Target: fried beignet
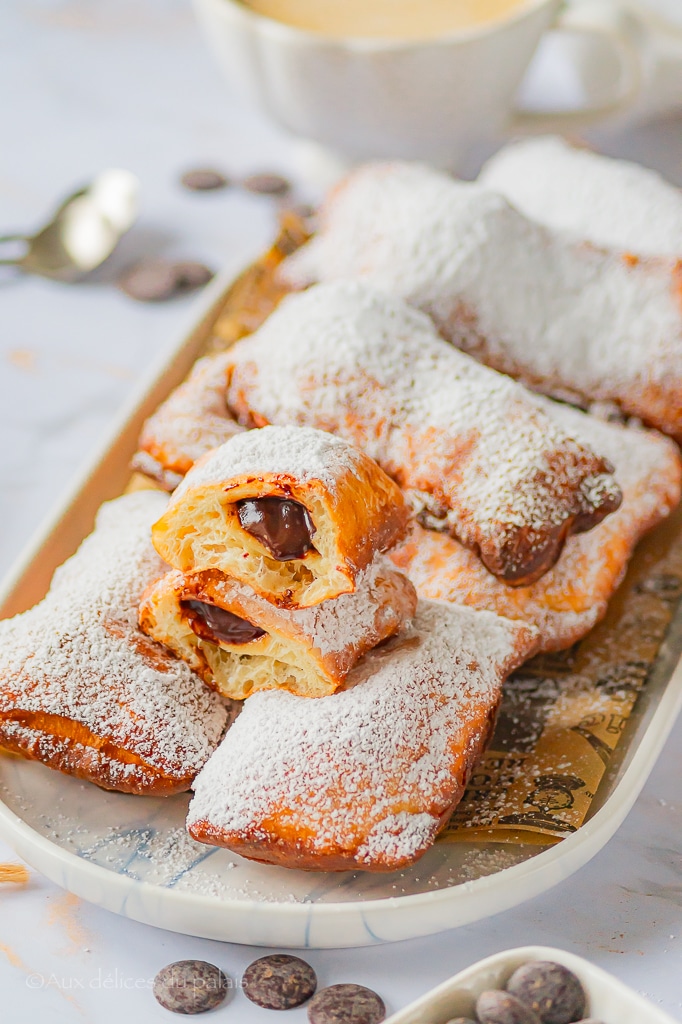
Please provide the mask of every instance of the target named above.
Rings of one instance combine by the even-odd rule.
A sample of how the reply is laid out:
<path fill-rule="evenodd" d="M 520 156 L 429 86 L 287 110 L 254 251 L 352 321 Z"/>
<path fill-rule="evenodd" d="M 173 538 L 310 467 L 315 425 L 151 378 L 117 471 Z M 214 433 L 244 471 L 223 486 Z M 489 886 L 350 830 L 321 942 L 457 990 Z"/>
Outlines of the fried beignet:
<path fill-rule="evenodd" d="M 332 192 L 324 208 L 319 235 L 285 260 L 280 272 L 292 288 L 316 282 L 355 277 L 406 300 L 430 315 L 445 338 L 483 362 L 555 397 L 616 402 L 625 412 L 675 437 L 682 437 L 682 267 L 677 261 L 645 260 L 575 242 L 525 217 L 502 196 L 476 183 L 459 182 L 416 163 L 370 164 L 356 170 Z"/>
<path fill-rule="evenodd" d="M 137 627 L 137 610 L 143 590 L 166 569 L 150 543 L 150 526 L 164 509 L 167 499 L 158 492 L 144 491 L 110 502 L 100 509 L 95 530 L 82 544 L 75 555 L 57 570 L 45 600 L 26 612 L 0 623 L 0 746 L 107 789 L 158 796 L 186 790 L 220 740 L 227 723 L 226 705 L 185 665 L 143 634 Z"/>
<path fill-rule="evenodd" d="M 536 630 L 491 614 L 441 603 L 420 601 L 412 627 L 365 656 L 337 693 L 311 701 L 281 691 L 252 695 L 225 739 L 196 780 L 187 823 L 191 836 L 202 842 L 223 846 L 252 859 L 289 867 L 322 870 L 393 871 L 412 863 L 428 849 L 460 799 L 467 781 L 492 732 L 503 680 L 536 646 Z"/>
<path fill-rule="evenodd" d="M 503 195 L 526 216 L 579 241 L 641 257 L 666 257 L 676 260 L 682 256 L 682 192 L 654 171 L 631 162 L 607 157 L 584 148 L 577 148 L 558 136 L 527 138 L 505 146 L 483 166 L 478 182 Z"/>
<path fill-rule="evenodd" d="M 144 424 L 139 441 L 139 449 L 132 461 L 132 467 L 158 481 L 165 489 L 172 491 L 196 461 L 210 449 L 217 447 L 242 430 L 230 414 L 226 402 L 227 371 L 230 363 L 227 352 L 199 359 L 187 380 L 177 387 Z"/>
<path fill-rule="evenodd" d="M 397 300 L 357 282 L 337 282 L 288 297 L 255 334 L 237 343 L 231 350 L 233 365 L 227 401 L 244 423 L 305 423 L 345 437 L 367 452 L 410 494 L 428 524 L 449 532 L 475 551 L 492 573 L 512 585 L 523 585 L 540 577 L 556 560 L 569 533 L 589 529 L 620 504 L 620 493 L 607 462 L 571 438 L 542 408 L 538 399 L 508 378 L 487 369 L 441 340 L 428 317 Z"/>
<path fill-rule="evenodd" d="M 557 564 L 539 581 L 528 587 L 511 589 L 501 584 L 483 568 L 473 554 L 449 537 L 417 526 L 408 541 L 390 555 L 397 566 L 410 575 L 421 597 L 441 599 L 497 612 L 511 619 L 520 619 L 538 626 L 541 636 L 540 651 L 556 651 L 569 646 L 584 636 L 604 615 L 609 601 L 624 576 L 629 559 L 638 540 L 676 507 L 680 500 L 681 470 L 679 451 L 672 442 L 653 432 L 606 423 L 566 406 L 556 406 L 555 413 L 575 437 L 595 446 L 613 462 L 624 495 L 620 509 L 589 533 L 569 538 Z"/>
<path fill-rule="evenodd" d="M 171 498 L 167 511 L 153 527 L 152 538 L 156 549 L 171 566 L 185 573 L 215 569 L 252 587 L 260 596 L 285 607 L 307 607 L 355 589 L 356 576 L 371 564 L 377 552 L 388 550 L 406 535 L 410 512 L 398 487 L 368 456 L 343 440 L 317 430 L 294 427 L 271 427 L 243 432 L 203 458 L 184 479 Z"/>
<path fill-rule="evenodd" d="M 336 691 L 357 661 L 368 651 L 400 630 L 413 615 L 418 601 L 413 585 L 381 555 L 356 577 L 354 593 L 346 593 L 306 609 L 282 609 L 255 594 L 250 588 L 213 571 L 186 574 L 174 571 L 152 585 L 143 597 L 140 608 L 140 624 L 143 631 L 168 647 L 208 683 L 226 697 L 242 700 L 258 690 L 281 689 L 307 697 L 319 697 Z"/>

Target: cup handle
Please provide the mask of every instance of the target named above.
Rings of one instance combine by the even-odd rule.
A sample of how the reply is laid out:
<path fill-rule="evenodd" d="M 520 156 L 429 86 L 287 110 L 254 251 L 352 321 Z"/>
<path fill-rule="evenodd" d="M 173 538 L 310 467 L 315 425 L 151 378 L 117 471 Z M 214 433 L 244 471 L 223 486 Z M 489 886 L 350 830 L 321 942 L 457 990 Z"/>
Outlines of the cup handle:
<path fill-rule="evenodd" d="M 620 70 L 617 95 L 608 103 L 571 110 L 543 111 L 533 111 L 515 110 L 508 126 L 514 132 L 538 132 L 579 130 L 590 126 L 606 117 L 623 111 L 629 107 L 639 91 L 642 83 L 642 61 L 640 51 L 636 41 L 638 24 L 618 0 L 581 0 L 562 7 L 551 30 L 597 36 L 610 43 L 619 60 Z"/>

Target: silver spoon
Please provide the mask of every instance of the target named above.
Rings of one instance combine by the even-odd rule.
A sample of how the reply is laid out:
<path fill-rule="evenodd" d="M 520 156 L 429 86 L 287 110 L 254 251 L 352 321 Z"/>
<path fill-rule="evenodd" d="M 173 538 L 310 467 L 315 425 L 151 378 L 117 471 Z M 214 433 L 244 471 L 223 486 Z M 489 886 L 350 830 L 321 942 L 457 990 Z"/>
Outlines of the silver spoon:
<path fill-rule="evenodd" d="M 134 223 L 138 210 L 139 180 L 130 172 L 119 168 L 102 171 L 87 187 L 80 189 L 62 202 L 49 223 L 34 235 L 17 234 L 0 237 L 0 243 L 19 243 L 24 247 L 20 255 L 0 260 L 0 265 L 14 265 L 27 272 L 65 281 L 73 281 L 100 266 L 113 251 L 121 237 Z"/>

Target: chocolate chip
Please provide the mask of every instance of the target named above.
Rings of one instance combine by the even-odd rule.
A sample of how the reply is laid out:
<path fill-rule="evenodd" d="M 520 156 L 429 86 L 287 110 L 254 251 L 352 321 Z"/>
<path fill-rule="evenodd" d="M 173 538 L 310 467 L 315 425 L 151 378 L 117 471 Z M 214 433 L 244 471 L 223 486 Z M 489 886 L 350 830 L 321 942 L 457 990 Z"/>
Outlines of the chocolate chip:
<path fill-rule="evenodd" d="M 181 178 L 181 184 L 187 189 L 193 191 L 206 191 L 224 188 L 229 184 L 228 178 L 222 173 L 214 169 L 201 168 L 190 170 L 184 173 Z"/>
<path fill-rule="evenodd" d="M 202 263 L 191 261 L 181 261 L 174 264 L 178 286 L 184 290 L 191 290 L 204 286 L 212 280 L 215 275 L 211 269 Z"/>
<path fill-rule="evenodd" d="M 291 191 L 292 185 L 287 179 L 280 175 L 272 173 L 258 173 L 245 177 L 242 182 L 242 186 L 248 191 L 253 193 L 280 196 L 284 195 Z"/>
<path fill-rule="evenodd" d="M 275 954 L 258 959 L 247 968 L 242 979 L 242 985 L 245 995 L 253 1002 L 262 1007 L 275 1010 L 286 1010 L 299 1006 L 308 1000 L 314 993 L 317 985 L 317 979 L 314 971 L 309 964 L 297 957 L 283 954 Z"/>
<path fill-rule="evenodd" d="M 214 276 L 212 271 L 203 264 L 191 261 L 144 260 L 126 269 L 117 281 L 119 288 L 131 297 L 139 301 L 163 301 L 205 285 Z"/>
<path fill-rule="evenodd" d="M 173 296 L 177 291 L 177 277 L 173 264 L 163 261 L 154 261 L 150 260 L 141 262 L 127 269 L 118 279 L 118 287 L 131 297 L 139 301 L 163 301 Z"/>
<path fill-rule="evenodd" d="M 173 1012 L 188 1015 L 201 1013 L 216 1007 L 225 1000 L 229 987 L 228 979 L 219 968 L 207 962 L 195 960 L 186 960 L 173 963 L 165 967 L 156 975 L 153 985 L 154 996 L 163 1007 Z"/>
<path fill-rule="evenodd" d="M 581 983 L 574 973 L 559 963 L 543 961 L 525 963 L 513 973 L 506 986 L 507 990 L 528 1005 L 532 1007 L 544 1024 L 571 1024 L 580 1020 L 586 1009 L 586 997 Z"/>
<path fill-rule="evenodd" d="M 378 1024 L 385 1019 L 386 1012 L 384 1003 L 376 993 L 365 987 L 354 984 L 337 984 L 321 990 L 312 999 L 308 1008 L 308 1017 L 311 1024 Z"/>
<path fill-rule="evenodd" d="M 532 1008 L 512 994 L 497 990 L 490 990 L 482 993 L 477 999 L 476 1010 L 480 1024 L 540 1024 L 540 1019 Z"/>

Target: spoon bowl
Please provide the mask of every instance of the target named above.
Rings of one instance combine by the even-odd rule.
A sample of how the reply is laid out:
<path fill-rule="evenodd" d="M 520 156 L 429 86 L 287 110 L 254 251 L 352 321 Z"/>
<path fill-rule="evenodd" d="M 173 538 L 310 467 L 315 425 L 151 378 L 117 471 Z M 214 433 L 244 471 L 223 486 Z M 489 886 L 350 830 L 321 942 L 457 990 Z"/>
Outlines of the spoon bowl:
<path fill-rule="evenodd" d="M 64 200 L 48 223 L 34 235 L 15 234 L 0 238 L 0 243 L 19 243 L 22 247 L 20 254 L 0 260 L 0 265 L 15 266 L 26 272 L 65 281 L 74 281 L 99 267 L 111 254 L 121 238 L 135 222 L 138 210 L 139 181 L 132 173 L 121 169 L 110 169 L 102 172 L 87 186 L 78 190 Z"/>

